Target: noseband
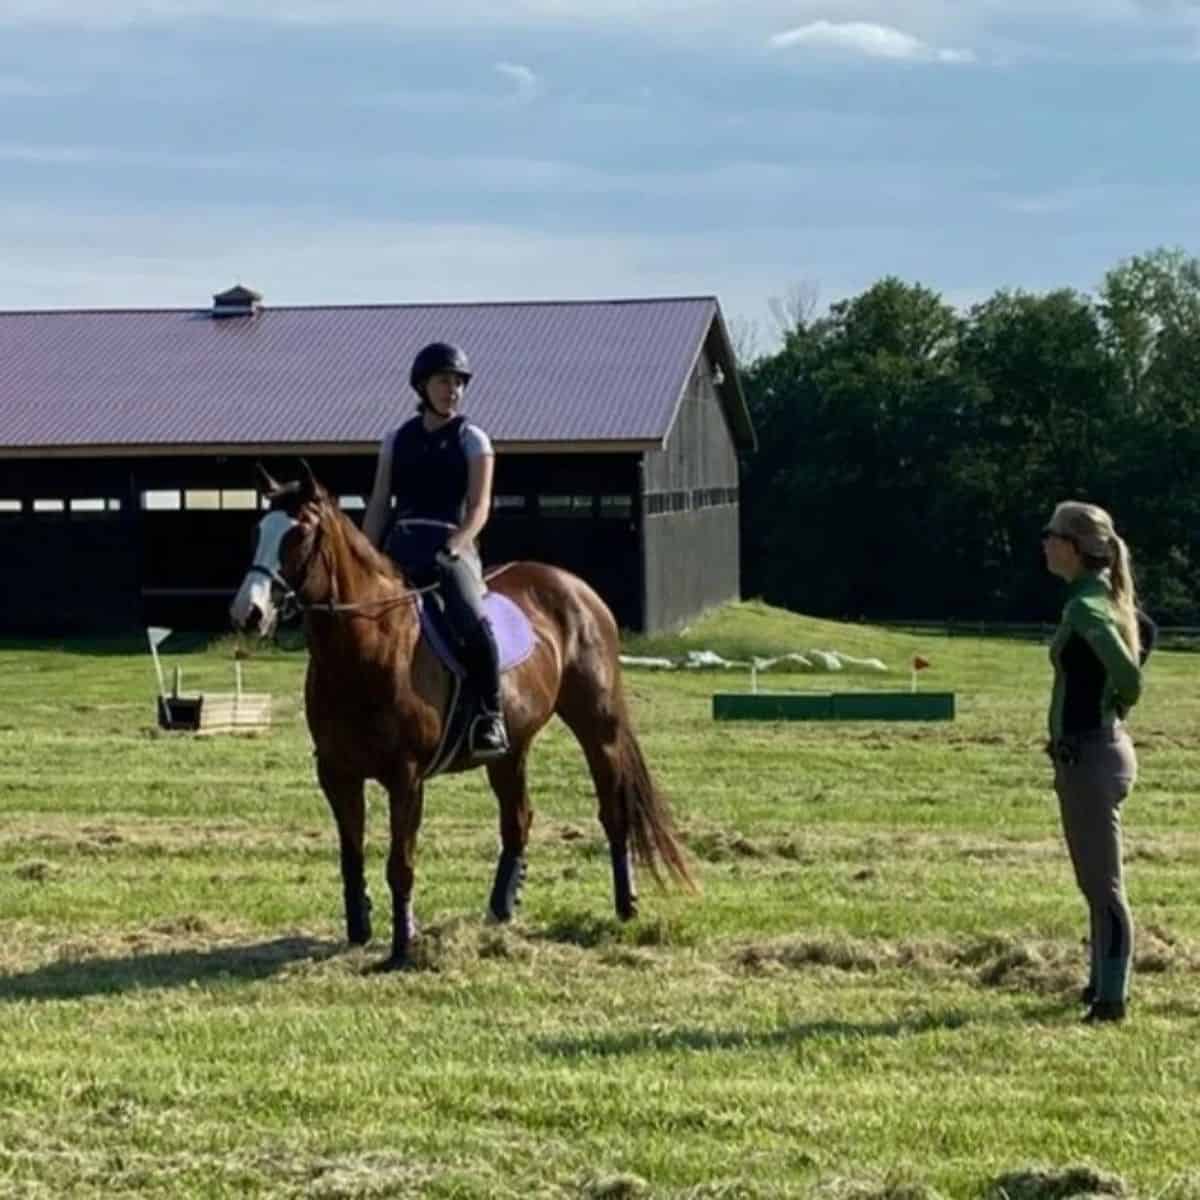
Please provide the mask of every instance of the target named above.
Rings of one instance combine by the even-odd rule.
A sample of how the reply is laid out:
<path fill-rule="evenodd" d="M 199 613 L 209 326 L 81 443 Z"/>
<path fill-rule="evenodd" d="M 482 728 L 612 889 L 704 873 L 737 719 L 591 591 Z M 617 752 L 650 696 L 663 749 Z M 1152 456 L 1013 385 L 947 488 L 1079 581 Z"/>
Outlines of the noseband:
<path fill-rule="evenodd" d="M 259 574 L 267 578 L 275 589 L 279 589 L 280 597 L 278 605 L 278 621 L 287 621 L 309 606 L 302 602 L 296 592 L 278 570 L 261 565 L 254 562 L 247 570 L 248 575 Z"/>

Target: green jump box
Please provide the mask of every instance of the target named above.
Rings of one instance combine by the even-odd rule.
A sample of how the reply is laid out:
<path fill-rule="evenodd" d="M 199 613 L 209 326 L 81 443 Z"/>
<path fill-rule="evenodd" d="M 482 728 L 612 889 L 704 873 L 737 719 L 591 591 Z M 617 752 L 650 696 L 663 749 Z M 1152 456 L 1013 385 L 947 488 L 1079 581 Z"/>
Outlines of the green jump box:
<path fill-rule="evenodd" d="M 953 720 L 955 716 L 955 692 L 862 692 L 856 693 L 758 692 L 754 693 L 717 693 L 713 694 L 712 715 L 715 720 L 800 721 L 880 720 L 887 721 L 916 721 Z"/>

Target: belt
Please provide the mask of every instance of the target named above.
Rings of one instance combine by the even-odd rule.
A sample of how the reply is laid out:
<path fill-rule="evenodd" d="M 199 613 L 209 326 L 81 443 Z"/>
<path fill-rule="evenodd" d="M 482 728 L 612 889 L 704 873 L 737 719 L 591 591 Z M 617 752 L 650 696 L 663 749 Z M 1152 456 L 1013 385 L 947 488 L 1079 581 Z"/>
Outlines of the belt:
<path fill-rule="evenodd" d="M 1125 734 L 1125 725 L 1118 720 L 1093 729 L 1063 735 L 1056 739 L 1049 739 L 1045 745 L 1045 751 L 1053 761 L 1062 765 L 1070 766 L 1078 763 L 1085 747 L 1091 745 L 1117 743 Z"/>

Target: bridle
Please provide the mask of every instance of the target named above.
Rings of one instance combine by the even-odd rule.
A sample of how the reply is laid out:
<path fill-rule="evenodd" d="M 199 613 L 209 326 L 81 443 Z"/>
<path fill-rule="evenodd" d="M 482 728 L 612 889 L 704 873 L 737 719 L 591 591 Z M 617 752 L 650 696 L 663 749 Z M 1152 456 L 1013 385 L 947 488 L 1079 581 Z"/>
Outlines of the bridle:
<path fill-rule="evenodd" d="M 379 616 L 405 603 L 416 603 L 422 595 L 437 590 L 439 586 L 436 582 L 421 588 L 404 590 L 394 595 L 372 600 L 349 603 L 339 602 L 333 593 L 324 601 L 307 601 L 302 599 L 298 590 L 307 578 L 314 561 L 322 554 L 321 539 L 324 527 L 318 521 L 310 550 L 297 574 L 298 582 L 294 587 L 278 569 L 255 562 L 247 569 L 247 574 L 258 574 L 268 578 L 273 589 L 278 589 L 278 621 L 287 621 L 304 613 L 315 612 L 331 615 L 367 615 L 377 610 L 374 615 Z M 333 571 L 326 564 L 332 588 Z"/>

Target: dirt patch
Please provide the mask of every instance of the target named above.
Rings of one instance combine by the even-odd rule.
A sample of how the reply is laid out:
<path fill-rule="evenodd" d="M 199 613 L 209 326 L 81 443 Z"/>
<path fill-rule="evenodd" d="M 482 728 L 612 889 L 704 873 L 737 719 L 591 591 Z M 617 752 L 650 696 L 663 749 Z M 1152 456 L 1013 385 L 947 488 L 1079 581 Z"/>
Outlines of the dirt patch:
<path fill-rule="evenodd" d="M 1031 1168 L 1002 1175 L 991 1181 L 985 1193 L 985 1200 L 1083 1200 L 1090 1197 L 1124 1197 L 1130 1194 L 1128 1187 L 1121 1177 L 1101 1171 L 1089 1165 L 1078 1165 L 1055 1170 Z"/>
<path fill-rule="evenodd" d="M 629 1200 L 649 1194 L 649 1184 L 636 1175 L 622 1174 L 618 1175 L 595 1177 L 584 1182 L 581 1193 L 585 1200 Z"/>

